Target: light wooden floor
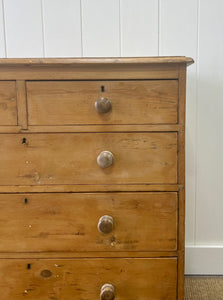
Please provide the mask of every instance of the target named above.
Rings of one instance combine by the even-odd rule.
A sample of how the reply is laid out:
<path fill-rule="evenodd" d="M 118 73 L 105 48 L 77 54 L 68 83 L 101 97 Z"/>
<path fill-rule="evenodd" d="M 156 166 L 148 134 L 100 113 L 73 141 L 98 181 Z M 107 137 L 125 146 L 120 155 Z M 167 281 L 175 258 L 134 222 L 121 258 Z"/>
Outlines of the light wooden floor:
<path fill-rule="evenodd" d="M 186 276 L 185 279 L 185 300 L 223 300 L 223 276 Z"/>

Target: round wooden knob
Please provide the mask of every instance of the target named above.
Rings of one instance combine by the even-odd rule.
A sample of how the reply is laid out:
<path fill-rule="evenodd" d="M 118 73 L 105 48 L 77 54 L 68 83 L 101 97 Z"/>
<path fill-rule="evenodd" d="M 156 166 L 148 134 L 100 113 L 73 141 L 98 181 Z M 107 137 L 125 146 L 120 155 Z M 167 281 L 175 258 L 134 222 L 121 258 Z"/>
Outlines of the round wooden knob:
<path fill-rule="evenodd" d="M 114 158 L 113 154 L 109 151 L 103 151 L 98 155 L 97 160 L 98 165 L 102 168 L 106 168 L 111 166 L 113 163 Z"/>
<path fill-rule="evenodd" d="M 102 233 L 106 234 L 111 232 L 113 229 L 114 222 L 112 217 L 107 215 L 102 216 L 99 220 L 98 225 L 98 230 Z"/>
<path fill-rule="evenodd" d="M 106 98 L 102 97 L 101 98 L 95 101 L 95 108 L 98 113 L 106 113 L 110 111 L 112 107 L 112 104 L 110 100 Z"/>
<path fill-rule="evenodd" d="M 102 300 L 114 300 L 115 298 L 115 289 L 113 285 L 111 284 L 104 284 L 101 289 L 100 298 Z"/>

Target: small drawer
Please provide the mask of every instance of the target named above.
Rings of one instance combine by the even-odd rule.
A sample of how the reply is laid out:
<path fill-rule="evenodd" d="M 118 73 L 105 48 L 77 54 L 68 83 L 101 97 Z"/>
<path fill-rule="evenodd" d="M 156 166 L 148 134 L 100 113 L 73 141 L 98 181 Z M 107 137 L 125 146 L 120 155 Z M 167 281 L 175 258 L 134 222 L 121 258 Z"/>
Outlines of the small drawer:
<path fill-rule="evenodd" d="M 0 185 L 60 185 L 95 184 L 99 187 L 104 184 L 144 184 L 153 183 L 162 184 L 177 183 L 177 133 L 173 132 L 158 133 L 152 132 L 148 132 L 138 133 L 69 133 L 47 134 L 1 134 L 0 162 Z"/>
<path fill-rule="evenodd" d="M 0 283 L 1 293 L 1 299 L 8 300 L 21 300 L 26 299 L 39 300 L 54 299 L 61 300 L 65 299 L 88 300 L 106 300 L 110 299 L 119 300 L 128 300 L 132 299 L 137 300 L 175 300 L 177 287 L 177 258 L 143 258 L 133 259 L 129 258 L 97 259 L 82 259 L 50 259 L 42 260 L 26 259 L 0 260 L 0 269 L 1 279 Z"/>
<path fill-rule="evenodd" d="M 178 80 L 145 80 L 122 81 L 31 81 L 27 82 L 28 120 L 28 125 L 81 125 L 120 124 L 176 124 L 178 117 L 177 107 L 178 107 Z"/>
<path fill-rule="evenodd" d="M 113 251 L 173 251 L 177 250 L 177 193 L 158 192 L 154 193 L 150 192 L 146 193 L 101 193 L 27 194 L 17 194 L 0 195 L 0 217 L 2 224 L 0 227 L 0 252 L 74 252 L 105 251 L 109 252 Z"/>
<path fill-rule="evenodd" d="M 17 113 L 16 94 L 16 88 L 15 81 L 0 81 L 0 126 L 8 125 L 17 125 Z"/>

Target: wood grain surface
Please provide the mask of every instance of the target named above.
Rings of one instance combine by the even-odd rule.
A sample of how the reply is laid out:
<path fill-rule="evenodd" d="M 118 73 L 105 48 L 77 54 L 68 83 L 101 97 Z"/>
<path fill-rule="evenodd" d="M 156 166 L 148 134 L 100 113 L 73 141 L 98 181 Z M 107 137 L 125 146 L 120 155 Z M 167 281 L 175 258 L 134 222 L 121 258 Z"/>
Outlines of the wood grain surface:
<path fill-rule="evenodd" d="M 102 124 L 106 125 L 115 124 L 173 124 L 177 123 L 178 117 L 178 80 L 158 81 L 157 80 L 151 81 L 147 80 L 137 81 L 131 81 L 37 81 L 27 82 L 28 121 L 29 125 L 91 125 Z M 112 104 L 112 110 L 106 113 L 98 113 L 94 108 L 95 101 L 102 97 L 109 99 Z"/>
<path fill-rule="evenodd" d="M 0 130 L 1 136 L 0 159 L 0 277 L 1 300 L 66 300 L 70 299 L 87 300 L 100 299 L 100 288 L 107 283 L 114 285 L 117 300 L 184 300 L 184 269 L 185 175 L 185 108 L 186 66 L 194 62 L 190 57 L 146 57 L 142 58 L 28 59 L 0 59 Z M 108 98 L 112 104 L 112 108 L 108 113 L 100 114 L 95 110 L 94 102 L 101 97 Z M 104 169 L 97 164 L 97 156 L 104 151 L 110 151 L 113 156 L 112 166 Z M 98 220 L 107 214 L 106 220 L 112 220 L 112 231 L 105 235 L 98 231 Z"/>
<path fill-rule="evenodd" d="M 100 184 L 96 185 L 96 184 L 85 185 L 81 184 L 65 185 L 54 185 L 49 185 L 16 185 L 12 186 L 8 185 L 4 185 L 0 186 L 0 193 L 61 193 L 84 192 L 99 192 L 97 191 L 104 192 L 128 192 L 126 191 L 135 192 L 139 192 L 148 191 L 157 192 L 162 191 L 166 192 L 168 191 L 172 192 L 176 191 L 177 192 L 184 188 L 182 185 L 174 184 Z"/>
<path fill-rule="evenodd" d="M 100 292 L 101 288 L 106 282 L 114 285 L 117 300 L 127 300 L 131 299 L 138 300 L 172 300 L 176 299 L 177 259 L 173 258 L 113 258 L 111 259 L 47 259 L 26 259 L 0 260 L 0 271 L 1 279 L 0 283 L 1 295 L 1 299 L 8 300 L 22 300 L 26 299 L 33 300 L 66 300 L 70 299 L 87 300 L 96 300 L 100 299 Z M 10 273 L 10 277 L 5 275 Z"/>
<path fill-rule="evenodd" d="M 179 183 L 184 187 L 179 193 L 179 206 L 178 211 L 179 215 L 178 238 L 179 236 L 178 243 L 178 248 L 180 251 L 178 258 L 178 300 L 184 299 L 184 268 L 185 260 L 184 262 L 185 256 L 185 131 L 184 127 L 185 121 L 185 116 L 186 94 L 186 66 L 181 66 L 179 69 L 179 95 L 180 99 L 179 110 L 179 123 L 183 125 L 178 133 L 178 147 L 179 151 L 178 156 L 178 163 Z"/>
<path fill-rule="evenodd" d="M 27 104 L 26 93 L 27 95 L 26 86 L 26 82 L 21 80 L 17 80 L 16 82 L 17 98 L 17 102 L 18 120 L 18 125 L 21 126 L 22 129 L 27 130 L 28 126 L 27 109 Z"/>
<path fill-rule="evenodd" d="M 14 126 L 12 125 L 17 125 L 17 113 L 16 92 L 16 88 L 15 81 L 0 81 L 0 125 L 9 125 Z"/>
<path fill-rule="evenodd" d="M 173 132 L 165 133 L 150 133 L 85 133 L 31 134 L 1 134 L 0 162 L 0 181 L 1 185 L 41 185 L 80 184 L 94 184 L 98 185 L 105 184 L 128 184 L 169 183 L 173 184 L 177 183 L 177 133 Z M 111 167 L 104 169 L 100 168 L 97 164 L 97 157 L 103 150 L 108 150 L 112 152 L 114 156 L 114 163 Z"/>
<path fill-rule="evenodd" d="M 33 64 L 31 59 L 31 63 L 25 64 L 1 64 L 0 80 L 71 80 L 100 80 L 135 79 L 178 79 L 178 74 L 179 64 L 142 64 L 133 64 L 129 63 L 121 64 L 100 63 L 86 64 Z"/>
<path fill-rule="evenodd" d="M 0 195 L 0 219 L 2 224 L 0 227 L 0 252 L 57 252 L 104 251 L 111 252 L 116 251 L 175 251 L 177 247 L 177 193 L 161 193 L 94 193 L 34 194 L 20 194 Z M 100 218 L 105 215 L 110 215 L 114 221 L 114 227 L 111 233 L 105 234 L 98 231 L 97 225 Z M 95 252 L 95 257 L 99 255 Z"/>
<path fill-rule="evenodd" d="M 156 56 L 152 57 L 107 57 L 99 58 L 101 57 L 91 58 L 34 58 L 4 58 L 0 59 L 0 65 L 7 65 L 5 66 L 16 65 L 45 65 L 49 66 L 54 65 L 66 65 L 68 66 L 73 64 L 76 65 L 80 64 L 88 66 L 92 64 L 110 64 L 110 66 L 117 64 L 144 64 L 142 65 L 149 64 L 164 64 L 168 65 L 177 64 L 186 64 L 188 65 L 194 62 L 192 58 L 183 56 Z"/>
<path fill-rule="evenodd" d="M 181 129 L 182 125 L 174 124 L 165 124 L 159 125 L 161 124 L 151 125 L 139 125 L 135 124 L 129 125 L 124 124 L 120 125 L 114 125 L 104 126 L 107 124 L 101 124 L 97 125 L 65 125 L 43 126 L 39 125 L 37 126 L 33 126 L 29 125 L 27 129 L 23 129 L 19 127 L 14 127 L 10 126 L 12 131 L 7 131 L 13 133 L 17 132 L 44 133 L 57 132 L 57 133 L 61 132 L 65 133 L 72 132 L 128 132 L 137 132 L 161 131 L 166 132 L 170 131 L 171 132 L 175 131 L 176 132 Z M 5 133 L 6 128 L 0 125 L 0 133 Z"/>

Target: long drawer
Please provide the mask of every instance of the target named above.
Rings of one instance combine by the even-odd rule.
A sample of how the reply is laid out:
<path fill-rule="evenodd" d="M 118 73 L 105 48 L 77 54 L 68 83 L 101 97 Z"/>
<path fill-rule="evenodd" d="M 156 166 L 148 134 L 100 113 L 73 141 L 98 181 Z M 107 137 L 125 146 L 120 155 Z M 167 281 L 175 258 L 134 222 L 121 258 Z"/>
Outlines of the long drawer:
<path fill-rule="evenodd" d="M 89 125 L 102 124 L 174 124 L 178 122 L 178 80 L 134 80 L 128 81 L 124 80 L 122 81 L 27 81 L 28 125 L 82 125 L 87 124 Z"/>
<path fill-rule="evenodd" d="M 147 192 L 149 193 L 89 193 L 59 194 L 0 194 L 0 218 L 1 222 L 0 231 L 0 252 L 48 252 L 107 251 L 175 251 L 177 248 L 177 193 Z"/>
<path fill-rule="evenodd" d="M 159 132 L 146 132 L 138 133 L 69 133 L 47 134 L 1 134 L 0 161 L 0 185 L 36 185 L 87 184 L 144 184 L 153 183 L 166 184 L 177 183 L 177 132 L 171 132 L 165 133 Z M 104 153 L 109 152 L 113 157 L 111 166 L 106 168 L 102 167 L 98 160 Z"/>
<path fill-rule="evenodd" d="M 107 291 L 114 294 L 116 300 L 164 300 L 172 300 L 176 299 L 177 275 L 177 258 L 141 258 L 133 259 L 129 258 L 97 259 L 86 259 L 73 259 L 63 260 L 59 259 L 35 260 L 26 259 L 0 260 L 0 272 L 1 278 L 0 283 L 1 295 L 1 299 L 8 300 L 21 300 L 25 299 L 36 300 L 69 300 L 73 299 L 78 300 L 85 300 L 112 299 L 110 293 L 110 298 L 106 298 L 104 285 L 109 284 Z"/>

